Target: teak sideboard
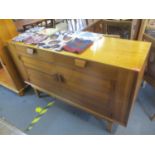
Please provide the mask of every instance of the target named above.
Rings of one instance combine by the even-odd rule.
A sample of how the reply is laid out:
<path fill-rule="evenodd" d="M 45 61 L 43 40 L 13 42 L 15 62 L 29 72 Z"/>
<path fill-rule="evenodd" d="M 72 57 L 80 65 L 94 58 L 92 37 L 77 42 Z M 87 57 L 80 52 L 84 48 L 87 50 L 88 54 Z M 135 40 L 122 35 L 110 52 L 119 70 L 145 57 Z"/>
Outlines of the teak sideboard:
<path fill-rule="evenodd" d="M 151 43 L 140 41 L 133 41 L 122 39 L 103 37 L 102 39 L 95 42 L 91 47 L 80 54 L 75 54 L 63 51 L 59 52 L 55 52 L 48 49 L 41 49 L 36 46 L 9 41 L 8 45 L 9 45 L 10 52 L 25 82 L 38 90 L 60 99 L 71 105 L 75 106 L 92 114 L 99 118 L 107 120 L 108 124 L 107 128 L 110 132 L 113 123 L 118 123 L 126 127 L 128 121 L 129 115 L 133 105 L 143 77 L 144 70 L 147 60 Z"/>

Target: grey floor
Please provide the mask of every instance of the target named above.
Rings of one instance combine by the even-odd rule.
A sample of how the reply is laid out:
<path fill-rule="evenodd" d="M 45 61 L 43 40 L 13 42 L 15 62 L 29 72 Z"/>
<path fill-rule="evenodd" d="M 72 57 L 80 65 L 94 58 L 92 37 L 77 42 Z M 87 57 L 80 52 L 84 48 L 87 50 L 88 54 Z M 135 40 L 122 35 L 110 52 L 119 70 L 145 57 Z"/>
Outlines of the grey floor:
<path fill-rule="evenodd" d="M 0 118 L 0 135 L 24 135 L 26 134 L 19 129 L 14 126 L 10 123 L 9 123 L 6 121 L 4 120 L 6 119 Z"/>
<path fill-rule="evenodd" d="M 102 120 L 99 120 L 87 113 L 72 107 L 62 102 L 63 101 L 56 100 L 56 103 L 51 107 L 49 109 L 47 113 L 41 117 L 40 121 L 29 131 L 26 132 L 26 134 L 53 134 L 61 135 L 64 134 L 75 134 L 77 135 L 82 134 L 91 135 L 89 134 L 98 135 L 107 135 L 109 134 L 105 129 L 106 122 Z M 32 89 L 31 88 L 27 89 L 25 96 L 21 97 L 3 87 L 0 87 L 0 117 L 6 120 L 18 128 L 24 131 L 36 115 L 35 108 L 38 106 L 44 107 L 48 102 L 53 100 L 52 98 L 45 95 L 41 98 L 36 97 Z M 126 134 L 124 135 L 139 134 L 155 134 L 155 121 L 151 121 L 149 118 L 155 111 L 155 90 L 151 86 L 147 84 L 145 88 L 141 88 L 134 108 L 129 119 L 128 126 L 124 127 L 115 124 L 112 134 L 119 135 Z"/>

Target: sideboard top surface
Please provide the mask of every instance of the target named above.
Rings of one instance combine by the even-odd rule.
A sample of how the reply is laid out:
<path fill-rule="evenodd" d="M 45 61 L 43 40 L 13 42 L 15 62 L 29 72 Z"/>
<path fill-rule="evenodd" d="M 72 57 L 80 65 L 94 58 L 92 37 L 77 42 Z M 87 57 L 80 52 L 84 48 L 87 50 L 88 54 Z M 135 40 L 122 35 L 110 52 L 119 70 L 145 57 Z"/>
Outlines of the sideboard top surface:
<path fill-rule="evenodd" d="M 122 39 L 106 37 L 103 37 L 103 38 L 95 42 L 94 43 L 90 48 L 86 49 L 83 53 L 79 54 L 72 53 L 63 51 L 59 52 L 55 52 L 48 49 L 44 49 L 41 51 L 48 51 L 61 54 L 63 55 L 70 56 L 77 58 L 93 61 L 109 65 L 117 67 L 119 67 L 131 70 L 140 71 L 143 67 L 145 61 L 148 55 L 151 44 L 152 43 L 142 41 L 138 41 Z M 22 46 L 25 46 L 31 48 L 38 48 L 37 46 L 24 44 L 24 43 L 15 42 L 11 41 L 11 43 Z"/>

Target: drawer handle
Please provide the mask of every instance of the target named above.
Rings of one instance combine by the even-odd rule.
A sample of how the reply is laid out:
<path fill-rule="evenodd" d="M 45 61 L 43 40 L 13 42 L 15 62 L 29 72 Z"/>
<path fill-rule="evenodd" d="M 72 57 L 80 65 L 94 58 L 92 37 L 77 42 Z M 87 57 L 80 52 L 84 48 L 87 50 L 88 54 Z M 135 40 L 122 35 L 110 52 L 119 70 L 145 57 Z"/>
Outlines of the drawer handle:
<path fill-rule="evenodd" d="M 82 68 L 86 67 L 86 61 L 85 60 L 75 59 L 75 65 Z"/>
<path fill-rule="evenodd" d="M 59 82 L 64 83 L 65 81 L 64 77 L 62 77 L 64 76 L 58 73 L 52 75 L 54 76 L 54 77 L 57 82 Z"/>
<path fill-rule="evenodd" d="M 58 76 L 59 82 L 64 83 L 65 81 L 64 77 L 62 76 L 64 75 L 58 74 Z"/>
<path fill-rule="evenodd" d="M 27 53 L 33 55 L 34 53 L 34 49 L 30 48 L 27 48 Z"/>

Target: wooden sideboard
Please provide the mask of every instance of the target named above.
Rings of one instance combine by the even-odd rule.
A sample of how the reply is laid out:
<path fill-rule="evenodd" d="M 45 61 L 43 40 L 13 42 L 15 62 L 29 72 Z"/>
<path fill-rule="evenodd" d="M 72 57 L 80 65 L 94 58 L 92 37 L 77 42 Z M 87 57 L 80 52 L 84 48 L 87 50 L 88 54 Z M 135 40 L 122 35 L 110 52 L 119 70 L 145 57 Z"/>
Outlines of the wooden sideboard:
<path fill-rule="evenodd" d="M 60 99 L 69 104 L 84 110 L 102 119 L 106 119 L 108 123 L 107 127 L 109 131 L 112 129 L 112 124 L 116 122 L 122 125 L 126 126 L 127 124 L 130 112 L 136 98 L 137 93 L 141 83 L 151 43 L 111 38 L 107 37 L 103 37 L 103 39 L 96 41 L 91 47 L 80 54 L 75 54 L 63 51 L 61 52 L 56 52 L 46 49 L 40 49 L 35 46 L 10 41 L 8 44 L 12 57 L 13 56 L 14 60 L 26 83 L 38 90 Z"/>

